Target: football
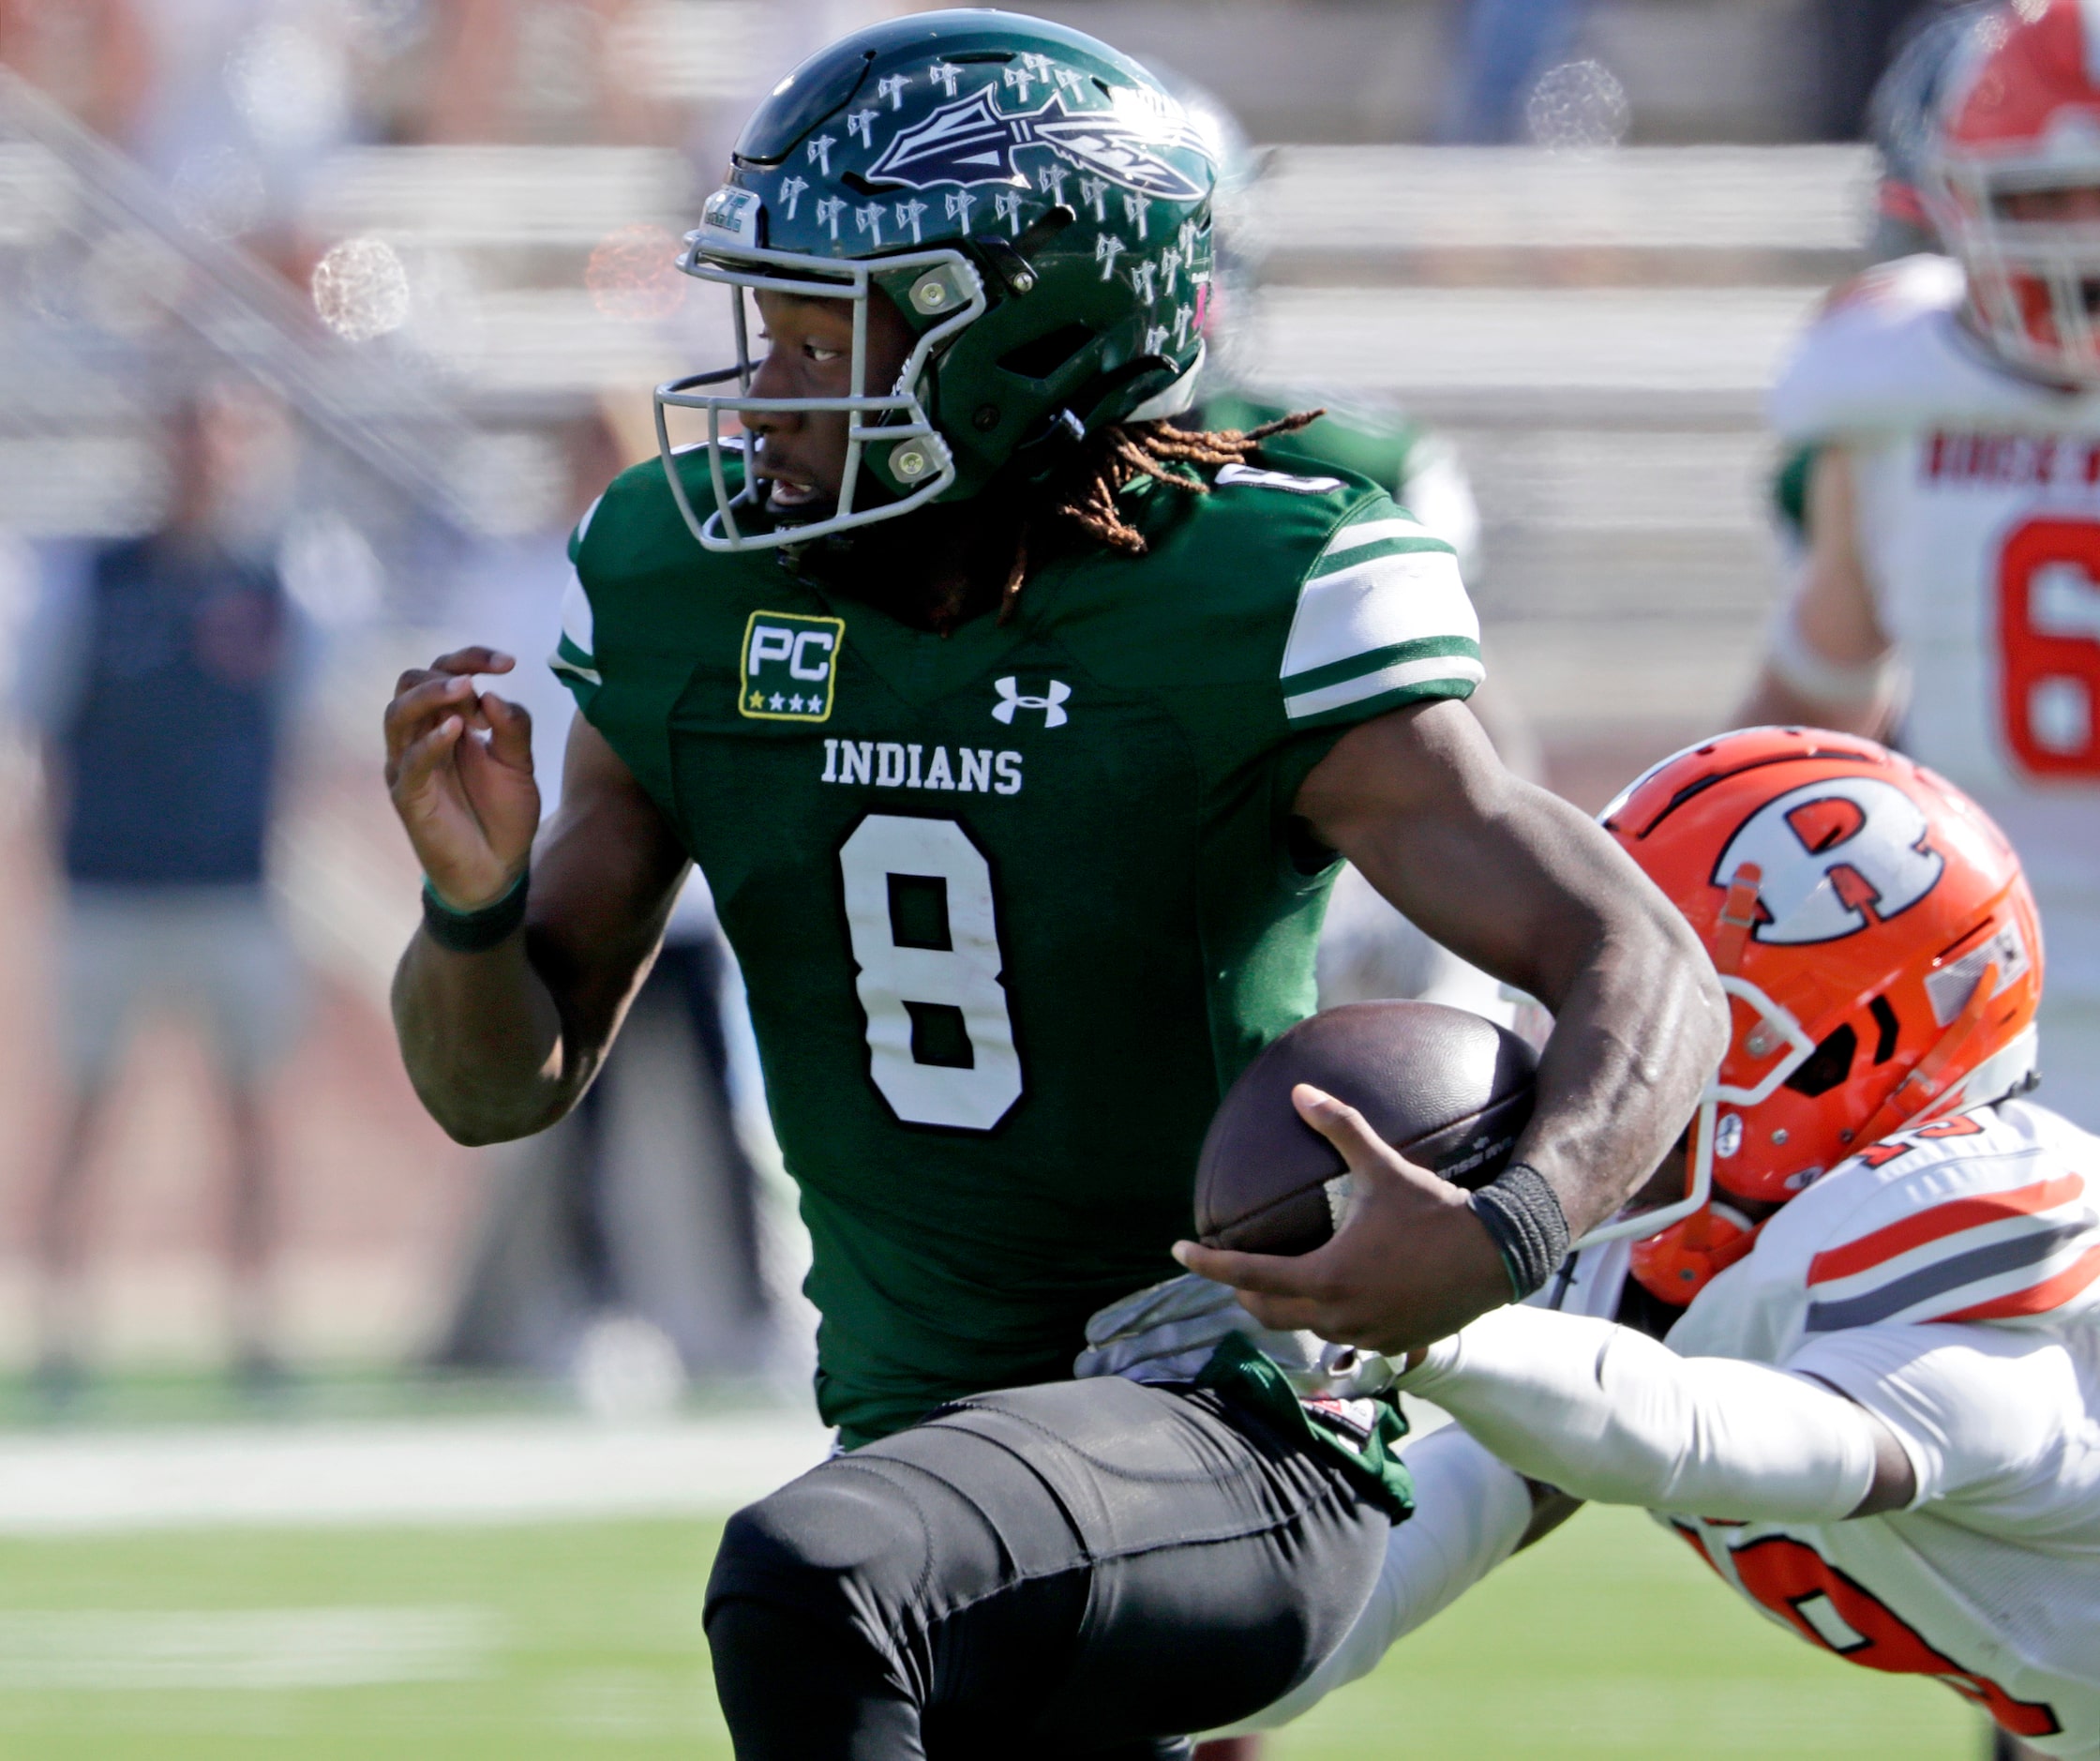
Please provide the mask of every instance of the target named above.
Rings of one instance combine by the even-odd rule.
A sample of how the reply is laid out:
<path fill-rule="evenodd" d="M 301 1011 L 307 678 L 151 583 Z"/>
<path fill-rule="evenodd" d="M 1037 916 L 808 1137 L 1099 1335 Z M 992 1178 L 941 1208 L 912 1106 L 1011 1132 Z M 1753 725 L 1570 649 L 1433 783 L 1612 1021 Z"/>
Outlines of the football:
<path fill-rule="evenodd" d="M 1265 1049 L 1235 1082 L 1212 1121 L 1200 1153 L 1193 1198 L 1197 1231 L 1206 1245 L 1280 1256 L 1311 1252 L 1331 1238 L 1346 1197 L 1346 1168 L 1339 1152 L 1299 1117 L 1290 1099 L 1295 1085 L 1309 1082 L 1359 1109 L 1372 1131 L 1412 1161 L 1468 1189 L 1482 1185 L 1503 1168 L 1533 1108 L 1536 1053 L 1518 1036 L 1470 1012 L 1424 1001 L 1391 1001 L 1344 1004 L 1303 1020 Z"/>

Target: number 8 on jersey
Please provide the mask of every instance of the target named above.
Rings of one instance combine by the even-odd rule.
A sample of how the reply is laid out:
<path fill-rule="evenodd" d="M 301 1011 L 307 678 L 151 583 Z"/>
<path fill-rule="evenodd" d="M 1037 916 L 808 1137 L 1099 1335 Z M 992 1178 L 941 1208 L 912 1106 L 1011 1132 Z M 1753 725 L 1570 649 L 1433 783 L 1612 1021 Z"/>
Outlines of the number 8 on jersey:
<path fill-rule="evenodd" d="M 860 1000 L 866 1017 L 871 1079 L 900 1121 L 986 1132 L 998 1125 L 1024 1091 L 1001 973 L 1002 966 L 990 865 L 957 821 L 870 813 L 846 840 L 838 852 Z"/>

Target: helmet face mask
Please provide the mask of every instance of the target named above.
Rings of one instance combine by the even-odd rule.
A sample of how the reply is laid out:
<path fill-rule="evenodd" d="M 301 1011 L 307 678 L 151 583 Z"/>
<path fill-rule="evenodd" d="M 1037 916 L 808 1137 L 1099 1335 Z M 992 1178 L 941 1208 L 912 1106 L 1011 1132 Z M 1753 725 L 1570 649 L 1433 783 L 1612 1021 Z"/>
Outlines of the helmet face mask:
<path fill-rule="evenodd" d="M 2002 357 L 2030 370 L 2087 384 L 2100 384 L 2100 221 L 2021 218 L 2017 211 L 2022 196 L 2076 196 L 2100 189 L 2100 161 L 2089 169 L 2063 167 L 2050 173 L 1942 164 L 1927 204 L 1942 234 L 1969 272 L 1971 310 L 1979 328 Z"/>
<path fill-rule="evenodd" d="M 793 544 L 976 495 L 1003 473 L 1039 474 L 1060 458 L 1063 443 L 1111 424 L 1175 415 L 1192 402 L 1211 258 L 1212 155 L 1177 100 L 1137 64 L 1081 33 L 1011 13 L 957 11 L 908 15 L 845 38 L 795 70 L 755 114 L 680 263 L 688 273 L 728 288 L 737 306 L 737 361 L 658 388 L 658 437 L 676 495 L 699 541 L 712 550 Z M 844 415 L 849 427 L 847 466 L 835 511 L 810 524 L 771 528 L 754 489 L 732 487 L 723 470 L 724 419 L 750 413 Z M 853 302 L 854 359 L 847 396 L 755 400 L 745 298 L 761 290 Z M 704 519 L 691 507 L 672 458 L 666 409 L 688 408 L 706 414 L 715 510 Z M 877 291 L 888 294 L 915 334 L 915 347 L 893 387 L 868 384 L 866 306 Z"/>
<path fill-rule="evenodd" d="M 953 248 L 909 253 L 871 263 L 831 263 L 748 247 L 739 251 L 736 267 L 703 257 L 708 228 L 690 234 L 680 265 L 688 275 L 729 288 L 736 351 L 734 365 L 664 384 L 655 393 L 657 437 L 668 467 L 674 454 L 666 414 L 670 407 L 702 412 L 708 419 L 706 444 L 716 509 L 703 519 L 695 509 L 676 469 L 667 470 L 671 489 L 683 519 L 703 547 L 715 551 L 733 551 L 802 543 L 910 512 L 938 497 L 957 481 L 954 457 L 930 418 L 919 391 L 936 349 L 988 309 L 982 278 L 968 258 Z M 842 414 L 847 420 L 847 452 L 833 512 L 814 522 L 748 530 L 738 519 L 762 516 L 766 480 L 746 470 L 743 486 L 732 493 L 723 470 L 724 414 L 740 421 L 745 414 Z M 835 299 L 850 305 L 852 334 L 848 393 L 840 398 L 754 398 L 750 391 L 759 365 L 752 358 L 747 294 L 777 292 L 803 299 Z M 892 388 L 883 393 L 869 383 L 868 319 L 870 299 L 901 279 L 907 309 L 947 314 L 920 335 Z M 871 447 L 884 448 L 878 496 L 858 506 Z M 734 395 L 705 389 L 734 380 Z"/>
<path fill-rule="evenodd" d="M 1922 158 L 1921 196 L 1928 220 L 1969 275 L 1969 313 L 1978 331 L 2008 364 L 2046 377 L 2086 386 L 2100 385 L 2100 9 L 2086 0 L 2036 0 L 2009 10 L 1985 13 L 1961 36 L 1940 103 L 1938 142 Z"/>
<path fill-rule="evenodd" d="M 1938 776 L 1868 741 L 1808 730 L 1762 728 L 1732 733 L 1663 760 L 1605 809 L 1603 824 L 1687 918 L 1712 957 L 1732 1009 L 1731 1041 L 1693 1127 L 1688 1188 L 1681 1205 L 1630 1218 L 1617 1232 L 1637 1236 L 1633 1272 L 1660 1298 L 1684 1303 L 1710 1275 L 1750 1246 L 1741 1230 L 1712 1226 L 1709 1197 L 1732 1198 L 1758 1216 L 1787 1202 L 1837 1165 L 1889 1135 L 2017 1093 L 2032 1079 L 2043 962 L 2039 920 L 2016 855 L 1979 808 Z"/>

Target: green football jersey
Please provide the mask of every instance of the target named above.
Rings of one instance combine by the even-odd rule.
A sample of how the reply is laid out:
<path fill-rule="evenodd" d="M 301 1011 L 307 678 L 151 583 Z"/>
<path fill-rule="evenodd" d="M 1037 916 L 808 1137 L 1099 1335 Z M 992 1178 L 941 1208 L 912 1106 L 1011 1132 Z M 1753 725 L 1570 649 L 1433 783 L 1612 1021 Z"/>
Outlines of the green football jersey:
<path fill-rule="evenodd" d="M 1189 1231 L 1195 1155 L 1221 1093 L 1256 1051 L 1313 1007 L 1313 944 L 1334 864 L 1290 828 L 1298 787 L 1347 725 L 1423 698 L 1466 696 L 1480 676 L 1477 625 L 1449 550 L 1362 479 L 1224 466 L 1204 497 L 1137 480 L 1120 504 L 1152 547 L 1142 559 L 1092 550 L 1043 565 L 1006 624 L 983 614 L 942 638 L 799 575 L 784 552 L 708 553 L 692 541 L 655 461 L 619 477 L 577 532 L 578 578 L 556 661 L 590 718 L 668 815 L 705 875 L 744 976 L 776 1132 L 815 1244 L 807 1292 L 820 1312 L 818 1407 L 849 1445 L 895 1430 L 955 1396 L 1069 1375 L 1091 1311 L 1174 1271 L 1168 1246 Z M 684 454 L 689 493 L 706 504 L 706 462 Z"/>

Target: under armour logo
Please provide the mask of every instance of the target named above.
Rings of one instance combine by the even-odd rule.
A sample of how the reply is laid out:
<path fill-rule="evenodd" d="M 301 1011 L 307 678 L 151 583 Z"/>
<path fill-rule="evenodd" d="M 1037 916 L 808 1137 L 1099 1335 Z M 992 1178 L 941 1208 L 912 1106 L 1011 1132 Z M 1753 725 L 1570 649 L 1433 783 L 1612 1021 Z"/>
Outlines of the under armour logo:
<path fill-rule="evenodd" d="M 1028 696 L 1020 693 L 1014 676 L 1005 676 L 993 681 L 1000 700 L 990 711 L 994 718 L 1008 726 L 1013 723 L 1017 711 L 1027 709 L 1043 711 L 1045 730 L 1063 726 L 1070 718 L 1062 705 L 1072 697 L 1072 687 L 1064 682 L 1054 679 L 1048 682 L 1046 693 L 1041 696 Z"/>

